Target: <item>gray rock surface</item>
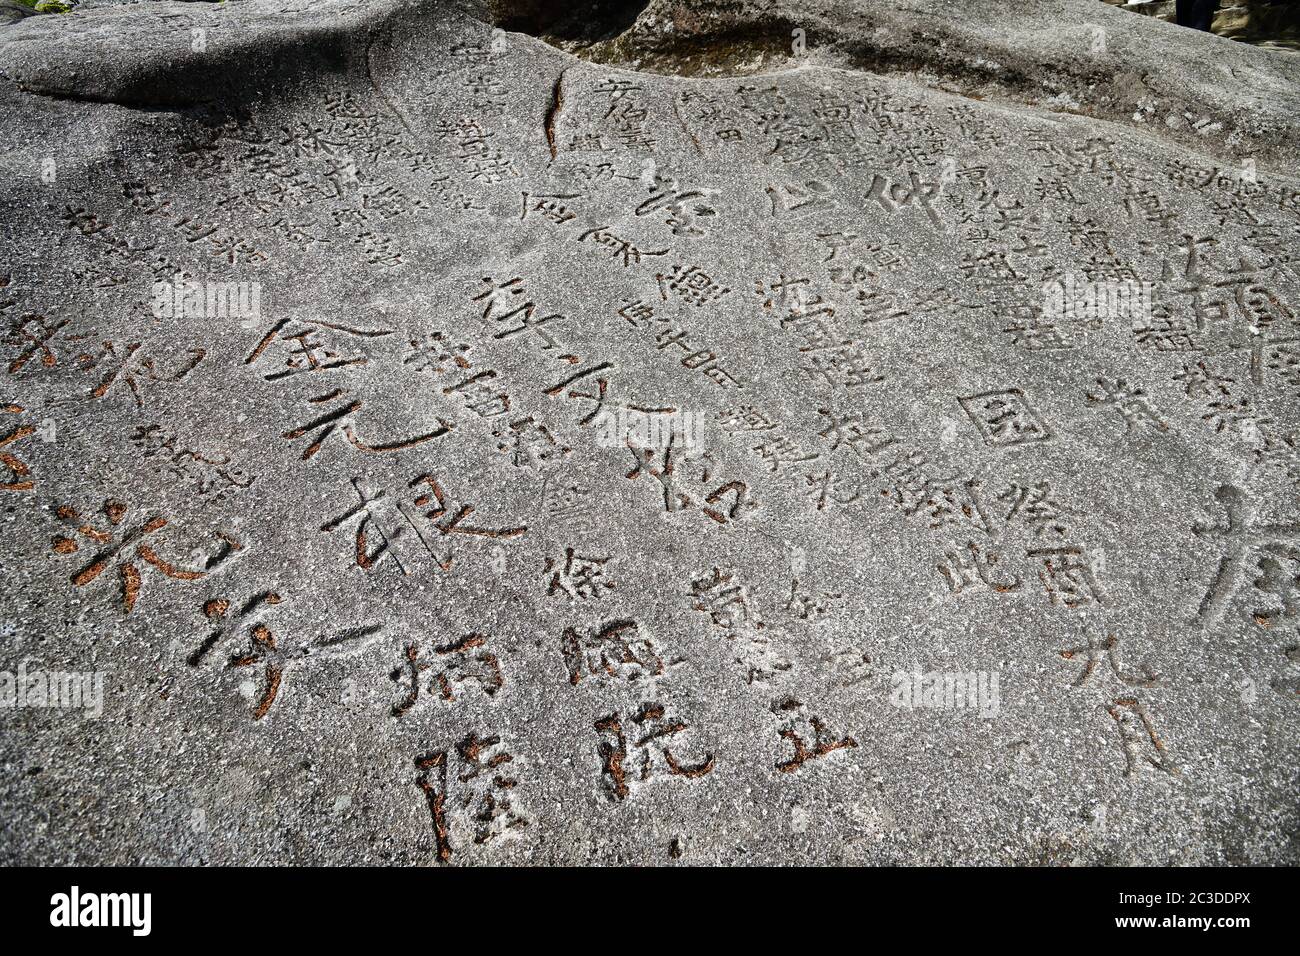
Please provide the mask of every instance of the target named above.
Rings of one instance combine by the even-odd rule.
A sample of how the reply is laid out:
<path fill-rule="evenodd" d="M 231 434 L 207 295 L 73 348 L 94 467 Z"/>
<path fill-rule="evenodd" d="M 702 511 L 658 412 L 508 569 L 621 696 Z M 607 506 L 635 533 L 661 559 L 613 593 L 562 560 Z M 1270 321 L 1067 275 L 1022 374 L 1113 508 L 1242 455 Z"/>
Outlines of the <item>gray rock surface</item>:
<path fill-rule="evenodd" d="M 1173 27 L 1087 0 L 960 4 L 785 2 L 603 4 L 247 1 L 102 5 L 0 25 L 0 106 L 5 134 L 0 200 L 0 534 L 0 861 L 35 863 L 1296 863 L 1300 667 L 1300 182 L 1296 181 L 1300 67 L 1295 57 Z M 40 688 L 83 689 L 85 698 L 42 707 Z"/>
<path fill-rule="evenodd" d="M 27 17 L 36 15 L 34 10 L 19 3 L 14 0 L 0 0 L 0 24 L 6 24 L 18 21 Z"/>

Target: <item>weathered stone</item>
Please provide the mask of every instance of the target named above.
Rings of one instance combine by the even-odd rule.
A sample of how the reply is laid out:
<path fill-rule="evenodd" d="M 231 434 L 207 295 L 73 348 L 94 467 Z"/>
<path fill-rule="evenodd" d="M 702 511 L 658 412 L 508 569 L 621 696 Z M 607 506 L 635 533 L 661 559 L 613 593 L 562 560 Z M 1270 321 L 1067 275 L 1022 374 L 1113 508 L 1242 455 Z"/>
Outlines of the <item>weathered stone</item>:
<path fill-rule="evenodd" d="M 14 0 L 0 0 L 0 24 L 8 24 L 36 14 L 34 10 Z"/>
<path fill-rule="evenodd" d="M 101 4 L 0 26 L 0 95 L 8 135 L 0 191 L 0 504 L 4 504 L 0 628 L 0 798 L 5 862 L 436 862 L 1295 863 L 1300 565 L 1300 186 L 1295 177 L 1300 60 L 1086 2 L 870 3 L 246 2 Z M 85 706 L 45 706 L 77 690 Z"/>

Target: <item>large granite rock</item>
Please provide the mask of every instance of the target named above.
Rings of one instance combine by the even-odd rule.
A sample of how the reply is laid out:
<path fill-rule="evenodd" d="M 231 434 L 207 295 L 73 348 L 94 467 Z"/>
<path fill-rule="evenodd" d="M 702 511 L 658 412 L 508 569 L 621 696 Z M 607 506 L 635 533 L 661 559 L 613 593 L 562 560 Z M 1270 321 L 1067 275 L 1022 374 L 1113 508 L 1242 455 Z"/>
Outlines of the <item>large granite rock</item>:
<path fill-rule="evenodd" d="M 0 25 L 12 23 L 30 16 L 36 15 L 34 10 L 14 0 L 0 0 Z"/>
<path fill-rule="evenodd" d="M 1300 667 L 1300 186 L 1295 177 L 1300 61 L 1082 0 L 992 3 L 769 3 L 247 2 L 100 4 L 0 26 L 3 157 L 0 635 L 0 799 L 4 862 L 639 862 L 1296 863 Z"/>

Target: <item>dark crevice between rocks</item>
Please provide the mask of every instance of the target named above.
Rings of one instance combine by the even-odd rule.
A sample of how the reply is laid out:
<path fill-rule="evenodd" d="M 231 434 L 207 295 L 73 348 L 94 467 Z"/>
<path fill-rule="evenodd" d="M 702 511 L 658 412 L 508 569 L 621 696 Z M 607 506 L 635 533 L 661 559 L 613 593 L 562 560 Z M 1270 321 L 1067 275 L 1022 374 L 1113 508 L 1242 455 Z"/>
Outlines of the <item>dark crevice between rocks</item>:
<path fill-rule="evenodd" d="M 524 33 L 588 61 L 636 71 L 684 76 L 745 76 L 790 67 L 794 31 L 799 25 L 779 15 L 768 15 L 759 20 L 746 19 L 739 15 L 701 16 L 682 3 L 659 10 L 659 17 L 668 19 L 666 24 L 638 25 L 637 20 L 650 5 L 650 0 L 513 0 L 489 0 L 490 18 L 493 25 L 505 30 Z M 809 46 L 822 39 L 805 34 Z"/>
<path fill-rule="evenodd" d="M 985 85 L 996 88 L 1030 84 L 1027 77 L 1010 78 L 991 66 L 986 70 L 971 67 L 960 57 L 937 56 L 933 44 L 903 42 L 887 46 L 875 46 L 860 40 L 848 40 L 805 20 L 797 22 L 773 11 L 757 15 L 742 9 L 711 7 L 706 13 L 681 3 L 655 7 L 656 22 L 636 24 L 639 16 L 651 5 L 647 0 L 490 0 L 491 22 L 502 29 L 525 33 L 590 62 L 643 72 L 696 77 L 748 76 L 788 69 L 805 61 L 796 53 L 796 33 L 804 49 L 817 52 L 820 64 L 868 74 L 923 74 L 967 88 Z"/>
<path fill-rule="evenodd" d="M 563 107 L 563 82 L 567 69 L 558 75 L 553 83 L 551 97 L 544 119 L 544 132 L 552 161 L 558 156 L 558 149 L 556 141 L 555 130 L 559 115 Z"/>
<path fill-rule="evenodd" d="M 494 17 L 496 25 L 505 30 L 526 33 L 560 46 L 587 45 L 609 40 L 627 31 L 649 4 L 649 0 L 500 0 L 495 4 Z"/>
<path fill-rule="evenodd" d="M 1201 151 L 1231 153 L 1187 131 L 1157 129 L 1133 121 L 1131 104 L 1149 95 L 1167 100 L 1171 112 L 1191 111 L 1231 127 L 1233 119 L 1201 103 L 1185 102 L 1176 90 L 1154 88 L 1145 73 L 1130 71 L 1117 74 L 1099 66 L 1070 60 L 1049 63 L 950 35 L 894 29 L 871 31 L 841 31 L 836 24 L 810 17 L 797 22 L 768 7 L 759 12 L 721 1 L 695 4 L 641 1 L 570 4 L 559 0 L 487 0 L 494 26 L 528 34 L 589 62 L 630 71 L 696 78 L 746 77 L 780 72 L 809 63 L 868 76 L 905 78 L 925 87 L 973 99 L 1079 115 L 1124 125 Z M 562 108 L 562 85 L 557 81 L 547 113 L 547 131 Z M 1252 147 L 1261 158 L 1272 161 L 1272 150 Z M 807 54 L 795 50 L 796 31 Z"/>

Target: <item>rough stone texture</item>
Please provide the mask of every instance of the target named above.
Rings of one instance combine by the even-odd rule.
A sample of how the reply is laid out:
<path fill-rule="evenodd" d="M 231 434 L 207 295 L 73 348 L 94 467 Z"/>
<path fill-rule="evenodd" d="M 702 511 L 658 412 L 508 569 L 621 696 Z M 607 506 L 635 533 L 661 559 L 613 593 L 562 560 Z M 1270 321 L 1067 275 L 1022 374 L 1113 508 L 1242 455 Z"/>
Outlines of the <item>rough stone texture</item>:
<path fill-rule="evenodd" d="M 1296 863 L 1300 574 L 1300 194 L 1295 175 L 1300 64 L 1293 56 L 1193 33 L 1086 0 L 963 4 L 961 17 L 934 3 L 650 3 L 638 12 L 598 3 L 576 24 L 551 3 L 244 2 L 99 5 L 0 26 L 3 169 L 0 669 L 106 673 L 103 718 L 41 707 L 0 709 L 0 859 L 6 862 L 1239 863 Z M 195 283 L 257 283 L 259 314 L 157 316 L 152 296 L 179 272 Z M 1153 282 L 1149 312 L 1053 313 L 1045 281 Z M 938 695 L 900 706 L 901 674 L 977 674 L 983 710 Z M 700 424 L 668 443 L 618 425 Z"/>
<path fill-rule="evenodd" d="M 5 24 L 17 21 L 35 14 L 33 10 L 13 0 L 0 0 L 0 24 Z"/>

